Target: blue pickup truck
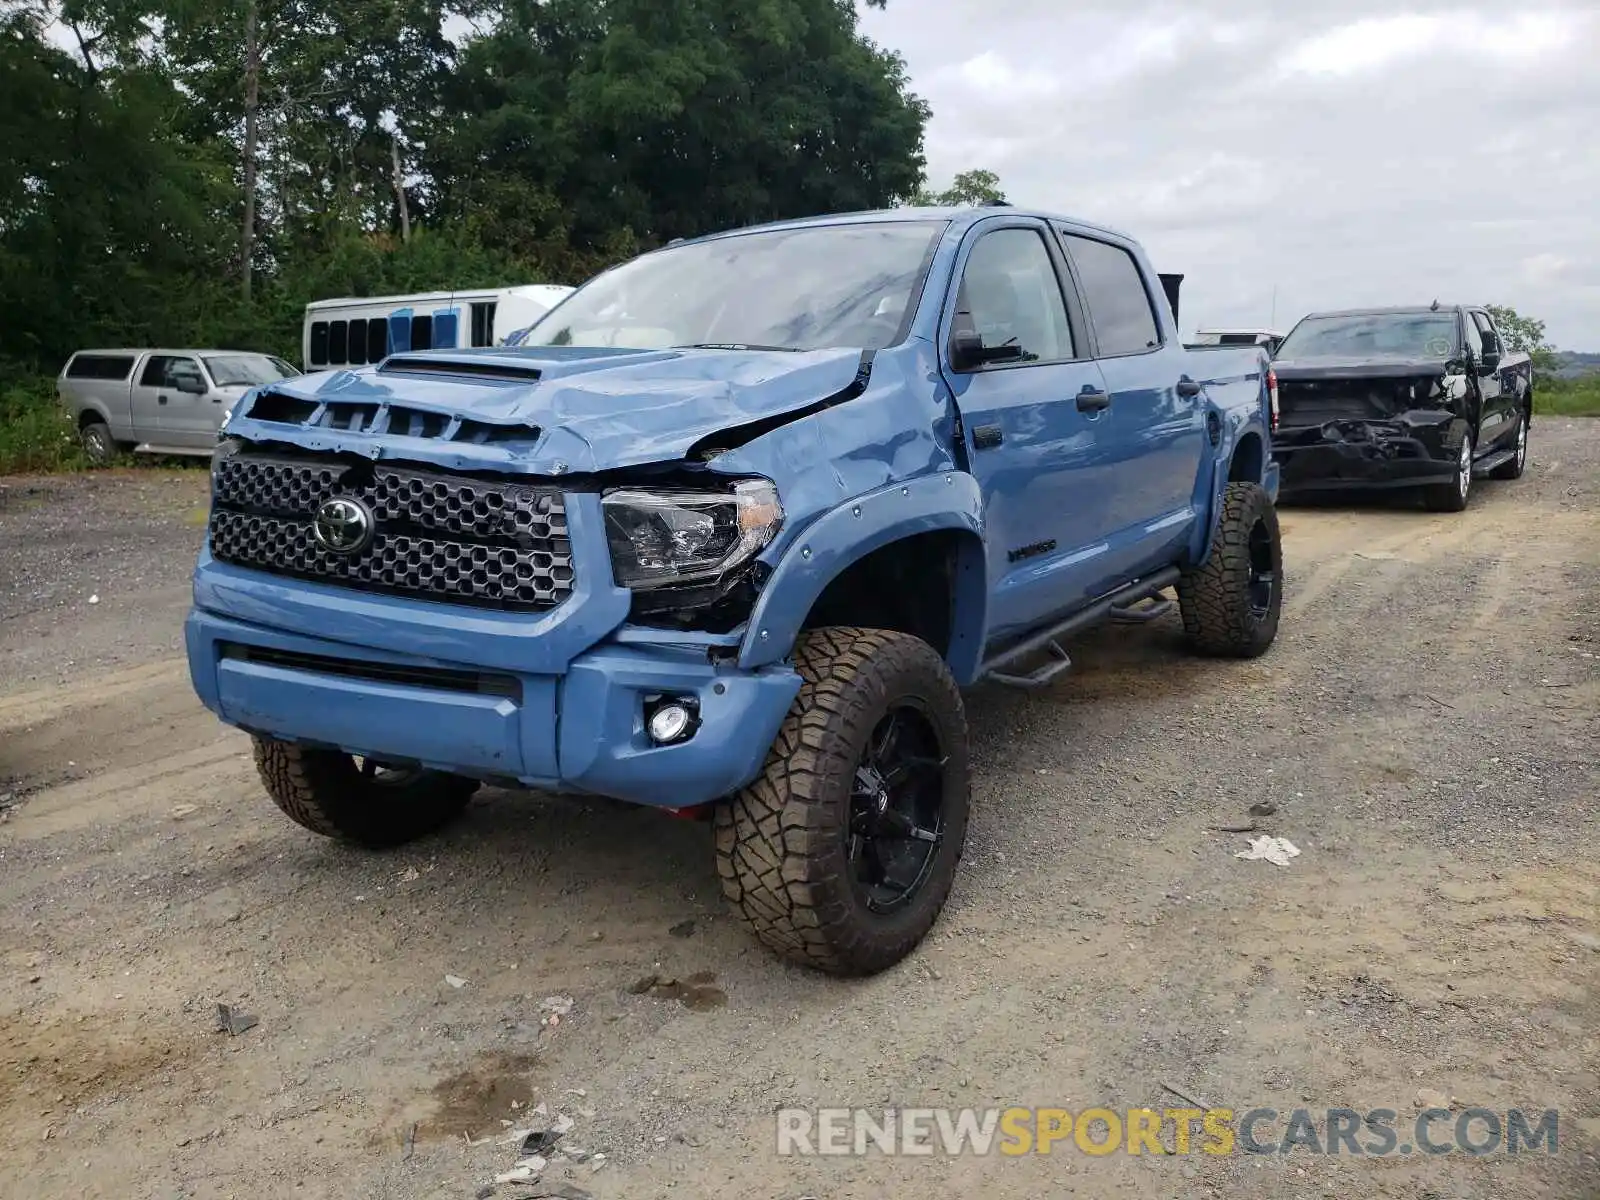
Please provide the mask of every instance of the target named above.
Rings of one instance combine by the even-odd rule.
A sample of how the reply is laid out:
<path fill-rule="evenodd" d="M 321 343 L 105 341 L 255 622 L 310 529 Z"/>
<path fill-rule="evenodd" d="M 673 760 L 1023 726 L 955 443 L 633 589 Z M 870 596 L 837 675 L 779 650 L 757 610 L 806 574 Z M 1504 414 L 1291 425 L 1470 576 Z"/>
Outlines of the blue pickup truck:
<path fill-rule="evenodd" d="M 377 848 L 420 837 L 458 815 L 481 783 L 610 797 L 709 819 L 723 892 L 765 945 L 833 974 L 874 974 L 908 955 L 942 910 L 963 849 L 971 786 L 963 689 L 980 681 L 1038 688 L 1071 665 L 1059 639 L 1102 621 L 1146 622 L 1178 606 L 1188 639 L 1201 654 L 1256 657 L 1275 640 L 1282 589 L 1269 361 L 1258 348 L 1186 351 L 1176 331 L 1177 276 L 1156 275 L 1137 243 L 1102 228 L 1007 206 L 852 214 L 764 226 L 671 245 L 600 274 L 549 313 L 520 348 L 399 353 L 378 364 L 260 386 L 235 406 L 213 461 L 213 502 L 185 634 L 193 685 L 210 710 L 253 736 L 259 773 L 277 806 L 310 831 Z"/>

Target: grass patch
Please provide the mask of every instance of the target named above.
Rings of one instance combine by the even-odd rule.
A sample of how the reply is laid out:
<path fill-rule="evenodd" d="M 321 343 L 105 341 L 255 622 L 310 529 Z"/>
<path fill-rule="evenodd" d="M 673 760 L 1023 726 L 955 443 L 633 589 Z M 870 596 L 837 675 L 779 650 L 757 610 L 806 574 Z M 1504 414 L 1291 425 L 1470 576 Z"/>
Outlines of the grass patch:
<path fill-rule="evenodd" d="M 53 380 L 44 379 L 0 384 L 0 474 L 24 472 L 48 472 L 75 469 L 85 465 L 85 460 L 70 420 L 58 402 Z"/>
<path fill-rule="evenodd" d="M 1592 373 L 1576 379 L 1555 379 L 1541 376 L 1536 382 L 1534 389 L 1534 410 L 1536 415 L 1600 416 L 1600 373 Z"/>

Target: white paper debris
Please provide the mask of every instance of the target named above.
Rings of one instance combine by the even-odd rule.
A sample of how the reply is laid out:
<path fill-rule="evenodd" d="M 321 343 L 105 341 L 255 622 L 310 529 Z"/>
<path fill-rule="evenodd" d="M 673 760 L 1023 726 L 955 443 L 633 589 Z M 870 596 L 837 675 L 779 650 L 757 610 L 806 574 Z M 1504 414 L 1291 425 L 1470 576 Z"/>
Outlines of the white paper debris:
<path fill-rule="evenodd" d="M 459 989 L 465 986 L 468 981 L 463 978 L 452 975 L 447 975 L 443 978 L 447 984 L 454 988 Z"/>
<path fill-rule="evenodd" d="M 1236 853 L 1234 857 L 1247 860 L 1264 860 L 1280 866 L 1290 866 L 1290 860 L 1300 854 L 1300 850 L 1288 839 L 1270 836 L 1262 836 L 1250 839 L 1250 849 Z"/>

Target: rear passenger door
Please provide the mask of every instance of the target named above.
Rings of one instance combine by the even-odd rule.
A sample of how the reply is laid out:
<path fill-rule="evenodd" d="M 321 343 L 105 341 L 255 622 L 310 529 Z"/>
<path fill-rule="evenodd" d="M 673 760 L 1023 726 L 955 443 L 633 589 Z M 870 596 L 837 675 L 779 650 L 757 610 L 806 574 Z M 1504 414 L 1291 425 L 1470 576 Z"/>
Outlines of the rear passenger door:
<path fill-rule="evenodd" d="M 1209 486 L 1210 474 L 1201 467 L 1210 462 L 1204 399 L 1187 375 L 1193 359 L 1175 336 L 1169 337 L 1156 309 L 1166 298 L 1128 248 L 1090 231 L 1059 224 L 1056 229 L 1066 250 L 1093 334 L 1096 358 L 1110 395 L 1108 418 L 1118 430 L 1114 445 L 1117 460 L 1108 485 L 1108 532 L 1123 582 L 1140 576 L 1151 566 L 1172 561 L 1173 548 L 1188 542 L 1194 521 L 1205 508 L 1199 501 L 1201 481 Z"/>
<path fill-rule="evenodd" d="M 988 632 L 991 639 L 1022 631 L 1088 600 L 1103 569 L 1102 552 L 1107 523 L 1105 462 L 1100 451 L 1105 412 L 1105 388 L 1099 369 L 1087 354 L 1086 331 L 1059 252 L 1042 222 L 1006 217 L 978 225 L 963 244 L 941 322 L 942 364 L 960 414 L 967 459 L 982 489 L 989 576 L 993 584 Z M 958 338 L 976 333 L 987 347 L 1010 347 L 1010 360 L 963 364 L 953 352 Z"/>

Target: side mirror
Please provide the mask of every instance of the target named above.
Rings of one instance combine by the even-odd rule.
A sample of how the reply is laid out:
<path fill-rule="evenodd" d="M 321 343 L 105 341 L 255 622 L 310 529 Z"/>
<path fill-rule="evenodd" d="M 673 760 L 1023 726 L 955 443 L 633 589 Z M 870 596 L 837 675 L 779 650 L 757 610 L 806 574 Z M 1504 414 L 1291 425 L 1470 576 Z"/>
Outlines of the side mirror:
<path fill-rule="evenodd" d="M 973 331 L 961 331 L 952 336 L 950 348 L 951 367 L 957 371 L 969 371 L 978 369 L 990 363 L 1021 361 L 1025 356 L 1023 349 L 1014 339 L 1001 344 L 992 346 L 985 344 L 981 335 Z"/>
<path fill-rule="evenodd" d="M 176 389 L 182 393 L 196 395 L 204 395 L 207 390 L 206 384 L 199 376 L 186 373 L 173 375 L 173 382 Z"/>

